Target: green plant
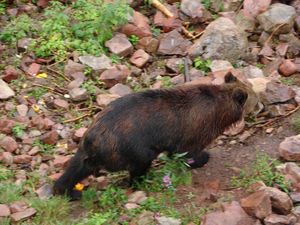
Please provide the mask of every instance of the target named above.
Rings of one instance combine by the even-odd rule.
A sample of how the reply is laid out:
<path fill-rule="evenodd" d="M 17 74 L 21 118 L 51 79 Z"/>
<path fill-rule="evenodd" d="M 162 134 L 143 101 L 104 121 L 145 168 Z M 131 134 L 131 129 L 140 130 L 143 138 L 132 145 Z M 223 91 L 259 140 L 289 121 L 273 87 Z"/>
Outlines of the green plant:
<path fill-rule="evenodd" d="M 281 77 L 280 80 L 283 84 L 288 85 L 290 86 L 295 84 L 295 82 L 293 78 L 291 77 Z"/>
<path fill-rule="evenodd" d="M 5 204 L 13 202 L 21 199 L 22 198 L 23 188 L 20 184 L 20 186 L 18 186 L 14 184 L 2 182 L 0 184 L 0 204 Z"/>
<path fill-rule="evenodd" d="M 127 197 L 124 190 L 117 187 L 112 186 L 108 186 L 100 195 L 99 202 L 99 206 L 103 209 L 112 208 L 117 209 L 121 208 L 123 204 L 127 201 Z"/>
<path fill-rule="evenodd" d="M 0 166 L 0 181 L 4 181 L 9 179 L 13 177 L 14 176 L 14 172 L 11 170 L 10 170 L 5 167 L 1 165 Z"/>
<path fill-rule="evenodd" d="M 62 222 L 68 220 L 68 216 L 71 208 L 71 205 L 68 199 L 64 197 L 53 197 L 47 200 L 43 200 L 38 198 L 32 198 L 28 200 L 29 204 L 35 209 L 37 210 L 37 214 L 33 217 L 33 223 L 36 224 L 62 224 Z"/>
<path fill-rule="evenodd" d="M 201 0 L 202 3 L 205 8 L 208 9 L 211 7 L 211 0 Z"/>
<path fill-rule="evenodd" d="M 82 204 L 85 208 L 89 209 L 93 208 L 95 200 L 96 198 L 97 200 L 97 193 L 96 189 L 92 188 L 90 188 L 88 189 L 84 191 L 83 190 L 82 197 L 82 201 L 81 199 Z"/>
<path fill-rule="evenodd" d="M 123 58 L 124 57 L 119 56 L 115 54 L 111 54 L 110 58 L 113 64 L 120 64 Z"/>
<path fill-rule="evenodd" d="M 86 81 L 80 86 L 85 89 L 86 89 L 89 94 L 94 95 L 96 94 L 96 89 L 97 91 L 96 87 L 96 83 L 92 80 L 90 79 Z"/>
<path fill-rule="evenodd" d="M 37 139 L 33 142 L 32 146 L 38 146 L 43 154 L 50 154 L 50 155 L 54 153 L 54 150 L 55 146 L 53 145 L 47 144 L 42 142 L 41 140 Z"/>
<path fill-rule="evenodd" d="M 84 75 L 88 76 L 88 75 L 92 74 L 93 70 L 91 67 L 87 66 L 84 70 Z"/>
<path fill-rule="evenodd" d="M 264 64 L 258 63 L 257 62 L 256 67 L 257 67 L 261 69 L 262 69 L 266 66 Z"/>
<path fill-rule="evenodd" d="M 156 79 L 157 81 L 161 81 L 162 87 L 169 88 L 173 87 L 174 86 L 171 81 L 171 78 L 168 76 L 157 76 Z"/>
<path fill-rule="evenodd" d="M 152 34 L 154 37 L 158 37 L 160 35 L 161 31 L 159 28 L 155 27 L 152 26 L 151 29 Z"/>
<path fill-rule="evenodd" d="M 94 225 L 101 225 L 108 224 L 116 217 L 116 213 L 113 211 L 106 211 L 108 212 L 100 213 L 96 213 L 92 214 L 92 216 L 86 219 L 85 219 L 80 223 L 77 224 L 79 225 L 85 225 L 89 224 Z"/>
<path fill-rule="evenodd" d="M 0 2 L 0 15 L 1 15 L 5 14 L 6 6 L 5 2 L 6 1 L 2 0 Z"/>
<path fill-rule="evenodd" d="M 277 159 L 272 159 L 269 155 L 262 153 L 258 154 L 257 154 L 256 158 L 251 167 L 249 171 L 244 169 L 241 171 L 239 176 L 237 178 L 236 176 L 232 177 L 232 183 L 233 187 L 243 187 L 247 188 L 248 187 L 252 184 L 258 181 L 262 181 L 268 186 L 272 186 L 275 184 L 279 186 L 283 191 L 288 192 L 288 189 L 289 185 L 282 174 L 276 171 L 276 165 L 277 167 L 280 163 Z"/>
<path fill-rule="evenodd" d="M 204 60 L 199 57 L 197 57 L 195 58 L 193 63 L 195 68 L 202 71 L 206 73 L 211 71 L 210 66 L 211 64 L 211 60 Z"/>
<path fill-rule="evenodd" d="M 33 97 L 37 100 L 39 100 L 42 96 L 48 92 L 48 90 L 44 88 L 40 87 L 35 87 L 33 88 L 27 92 L 28 95 Z"/>
<path fill-rule="evenodd" d="M 22 14 L 11 21 L 4 27 L 0 34 L 0 40 L 4 42 L 11 43 L 15 42 L 20 39 L 25 37 L 30 36 L 36 32 L 36 28 L 32 25 L 34 24 L 32 20 L 28 15 L 24 14 Z"/>
<path fill-rule="evenodd" d="M 191 181 L 191 173 L 186 162 L 186 158 L 185 157 L 186 153 L 181 154 L 175 154 L 170 158 L 164 155 L 158 159 L 162 165 L 161 167 L 157 169 L 151 168 L 149 172 L 141 178 L 141 181 L 133 183 L 136 188 L 150 192 L 170 191 L 171 194 L 179 184 L 189 184 Z"/>
<path fill-rule="evenodd" d="M 139 40 L 139 37 L 135 35 L 131 35 L 129 38 L 129 40 L 134 47 L 138 42 Z"/>
<path fill-rule="evenodd" d="M 300 133 L 300 116 L 295 117 L 297 118 L 293 118 L 292 123 L 293 129 L 298 133 Z"/>
<path fill-rule="evenodd" d="M 12 131 L 15 137 L 16 137 L 20 138 L 25 132 L 25 127 L 26 129 L 25 125 L 17 123 L 17 124 L 14 125 L 12 129 Z"/>

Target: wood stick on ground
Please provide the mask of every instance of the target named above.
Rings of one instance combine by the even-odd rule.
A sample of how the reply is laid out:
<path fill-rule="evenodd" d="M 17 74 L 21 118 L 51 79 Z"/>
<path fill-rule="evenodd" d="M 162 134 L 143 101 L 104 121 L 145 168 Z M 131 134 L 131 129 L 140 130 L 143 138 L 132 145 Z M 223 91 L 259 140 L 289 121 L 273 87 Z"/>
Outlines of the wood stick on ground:
<path fill-rule="evenodd" d="M 188 62 L 188 60 L 187 55 L 184 59 L 184 81 L 187 82 L 191 81 L 190 76 Z"/>
<path fill-rule="evenodd" d="M 173 13 L 172 13 L 158 0 L 152 0 L 151 4 L 156 8 L 159 10 L 168 17 L 170 17 L 168 18 L 174 17 Z"/>
<path fill-rule="evenodd" d="M 272 38 L 279 29 L 284 25 L 285 25 L 284 22 L 283 24 L 279 24 L 274 30 L 268 38 L 264 44 L 265 45 L 263 46 L 268 45 Z"/>
<path fill-rule="evenodd" d="M 88 113 L 83 115 L 82 115 L 78 117 L 70 119 L 63 121 L 63 123 L 75 122 L 76 121 L 88 116 L 92 115 L 92 113 Z"/>
<path fill-rule="evenodd" d="M 55 70 L 50 67 L 46 67 L 48 70 L 59 75 L 64 79 L 69 82 L 72 81 L 68 78 L 63 74 Z"/>

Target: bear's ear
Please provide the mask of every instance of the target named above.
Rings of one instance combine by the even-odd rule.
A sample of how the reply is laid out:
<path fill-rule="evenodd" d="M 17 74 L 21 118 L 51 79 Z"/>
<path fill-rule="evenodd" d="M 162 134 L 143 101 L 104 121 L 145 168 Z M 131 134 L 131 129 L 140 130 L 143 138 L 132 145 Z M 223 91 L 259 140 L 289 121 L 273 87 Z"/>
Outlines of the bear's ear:
<path fill-rule="evenodd" d="M 232 83 L 237 81 L 237 78 L 230 72 L 229 72 L 225 75 L 224 79 L 226 84 L 227 83 Z"/>
<path fill-rule="evenodd" d="M 233 92 L 233 100 L 235 101 L 242 106 L 244 105 L 248 97 L 248 93 L 245 91 L 239 88 L 236 88 Z"/>

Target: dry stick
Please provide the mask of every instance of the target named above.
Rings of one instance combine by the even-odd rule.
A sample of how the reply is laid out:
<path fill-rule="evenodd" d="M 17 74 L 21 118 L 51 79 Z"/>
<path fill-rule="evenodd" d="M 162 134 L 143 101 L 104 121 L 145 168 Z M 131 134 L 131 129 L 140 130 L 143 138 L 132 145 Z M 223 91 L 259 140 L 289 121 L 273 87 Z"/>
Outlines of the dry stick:
<path fill-rule="evenodd" d="M 92 115 L 91 111 L 90 113 L 85 114 L 75 118 L 63 121 L 63 123 L 67 123 L 76 121 L 88 116 Z"/>
<path fill-rule="evenodd" d="M 63 74 L 49 67 L 45 67 L 52 72 L 53 72 L 59 75 L 64 79 L 69 82 L 72 81 Z"/>
<path fill-rule="evenodd" d="M 186 56 L 184 59 L 184 71 L 185 69 L 184 74 L 184 81 L 187 82 L 191 81 L 189 72 L 188 63 L 188 59 Z"/>
<path fill-rule="evenodd" d="M 268 45 L 270 41 L 275 34 L 279 29 L 280 28 L 284 25 L 286 25 L 284 23 L 279 25 L 278 24 L 277 28 L 274 29 L 274 30 L 268 38 L 264 44 L 264 46 Z"/>
<path fill-rule="evenodd" d="M 279 117 L 273 118 L 275 119 L 270 120 L 263 124 L 260 124 L 261 122 L 256 123 L 254 126 L 259 128 L 262 127 L 269 125 L 273 123 L 282 118 L 284 118 L 292 114 L 297 111 L 300 107 L 300 105 L 298 106 L 293 110 L 290 111 L 284 115 Z M 264 122 L 266 121 L 261 121 Z"/>
<path fill-rule="evenodd" d="M 168 18 L 174 17 L 173 13 L 170 12 L 160 1 L 156 0 L 152 0 L 151 4 L 156 8 L 159 10 L 168 17 L 170 17 Z"/>
<path fill-rule="evenodd" d="M 189 38 L 194 39 L 194 35 L 183 26 L 181 27 L 184 34 Z"/>

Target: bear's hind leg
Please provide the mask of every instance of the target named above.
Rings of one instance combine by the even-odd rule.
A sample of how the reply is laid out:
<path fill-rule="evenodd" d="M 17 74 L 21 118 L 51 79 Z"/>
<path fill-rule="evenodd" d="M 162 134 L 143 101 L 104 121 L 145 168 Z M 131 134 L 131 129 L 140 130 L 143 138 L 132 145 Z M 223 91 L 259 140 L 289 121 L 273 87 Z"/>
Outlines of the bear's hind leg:
<path fill-rule="evenodd" d="M 202 151 L 196 154 L 194 153 L 192 154 L 188 154 L 188 157 L 191 157 L 191 162 L 187 163 L 192 167 L 190 168 L 198 168 L 203 166 L 208 162 L 210 157 L 209 153 L 205 151 Z"/>

